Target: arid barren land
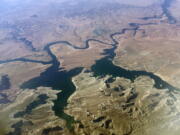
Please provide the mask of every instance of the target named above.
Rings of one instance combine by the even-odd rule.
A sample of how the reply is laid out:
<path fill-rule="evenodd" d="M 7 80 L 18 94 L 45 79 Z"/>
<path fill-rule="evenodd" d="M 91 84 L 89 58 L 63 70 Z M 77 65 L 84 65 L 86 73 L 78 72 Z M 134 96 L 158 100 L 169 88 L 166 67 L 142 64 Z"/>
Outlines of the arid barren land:
<path fill-rule="evenodd" d="M 98 0 L 41 0 L 37 1 L 33 0 L 2 0 L 0 3 L 0 135 L 91 135 L 179 135 L 180 131 L 180 62 L 180 0 L 174 0 Z"/>

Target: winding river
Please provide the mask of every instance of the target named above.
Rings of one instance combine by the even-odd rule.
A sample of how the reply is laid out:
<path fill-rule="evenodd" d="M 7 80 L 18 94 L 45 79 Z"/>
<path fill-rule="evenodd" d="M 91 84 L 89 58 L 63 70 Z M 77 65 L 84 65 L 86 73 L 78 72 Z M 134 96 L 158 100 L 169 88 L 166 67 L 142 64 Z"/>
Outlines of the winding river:
<path fill-rule="evenodd" d="M 122 31 L 114 33 L 110 35 L 110 39 L 112 40 L 112 43 L 108 43 L 95 39 L 89 39 L 85 41 L 85 43 L 84 47 L 78 47 L 74 45 L 73 45 L 67 41 L 60 41 L 52 42 L 48 44 L 44 47 L 44 51 L 46 51 L 49 55 L 51 57 L 51 61 L 45 62 L 47 61 L 42 61 L 34 60 L 23 58 L 11 59 L 13 60 L 0 61 L 0 64 L 19 61 L 24 62 L 40 63 L 45 65 L 50 64 L 52 65 L 48 68 L 37 77 L 33 78 L 30 80 L 22 84 L 21 87 L 23 89 L 29 88 L 30 89 L 35 89 L 40 86 L 50 87 L 57 90 L 63 90 L 57 94 L 57 98 L 54 102 L 54 104 L 53 109 L 56 115 L 65 120 L 68 128 L 70 129 L 72 128 L 72 124 L 74 121 L 73 117 L 69 116 L 68 114 L 64 113 L 64 109 L 67 105 L 67 101 L 68 99 L 76 89 L 72 81 L 72 77 L 76 76 L 77 75 L 82 71 L 83 67 L 76 68 L 70 71 L 65 71 L 60 69 L 60 63 L 52 52 L 50 48 L 54 45 L 58 44 L 65 45 L 69 46 L 75 49 L 85 49 L 89 48 L 89 43 L 93 41 L 103 44 L 107 45 L 112 46 L 111 49 L 105 49 L 104 51 L 105 57 L 101 59 L 96 61 L 96 63 L 91 67 L 92 73 L 93 71 L 94 76 L 99 76 L 112 75 L 113 77 L 117 77 L 117 76 L 126 78 L 132 80 L 132 81 L 139 76 L 144 75 L 144 76 L 148 76 L 153 79 L 155 83 L 154 86 L 158 89 L 168 89 L 172 91 L 175 90 L 180 90 L 179 88 L 176 88 L 156 75 L 150 72 L 143 71 L 127 70 L 121 67 L 119 67 L 113 64 L 112 61 L 116 54 L 115 53 L 115 49 L 117 48 L 118 42 L 114 37 L 118 35 L 124 34 L 127 31 L 133 31 L 135 34 L 137 30 L 138 32 L 139 27 L 143 25 L 152 25 L 152 23 L 147 24 L 143 24 L 131 23 L 128 25 L 131 27 L 122 29 Z M 175 23 L 175 19 L 171 15 L 167 8 L 169 7 L 171 1 L 169 0 L 165 0 L 165 1 L 162 5 L 163 12 L 167 17 L 169 21 L 169 23 Z M 155 17 L 147 17 L 147 19 L 157 19 L 156 15 Z M 37 51 L 34 49 L 32 49 L 32 51 Z M 31 48 L 33 48 L 32 45 Z"/>
<path fill-rule="evenodd" d="M 40 61 L 41 64 L 52 64 L 46 71 L 42 72 L 39 76 L 28 81 L 23 83 L 21 86 L 22 90 L 27 88 L 31 89 L 35 89 L 40 86 L 50 87 L 57 90 L 62 90 L 62 92 L 58 93 L 57 96 L 57 100 L 54 101 L 54 104 L 53 109 L 56 115 L 65 120 L 66 120 L 67 126 L 70 130 L 73 126 L 71 125 L 74 121 L 73 117 L 70 116 L 63 111 L 65 106 L 67 105 L 67 101 L 68 99 L 76 89 L 71 79 L 71 78 L 75 76 L 81 72 L 83 68 L 82 67 L 76 68 L 70 71 L 65 71 L 60 70 L 60 63 L 57 59 L 56 57 L 51 51 L 50 47 L 56 44 L 63 43 L 72 47 L 75 49 L 84 49 L 89 48 L 89 44 L 91 41 L 95 41 L 100 43 L 104 43 L 103 42 L 95 39 L 88 39 L 86 42 L 85 47 L 81 48 L 74 46 L 67 42 L 62 41 L 51 43 L 47 45 L 46 46 L 44 50 L 48 52 L 48 53 L 51 57 L 52 61 L 46 62 Z M 123 34 L 127 31 L 137 31 L 139 27 L 142 24 L 134 24 L 132 28 L 126 28 L 119 32 L 111 34 L 110 37 L 111 38 L 113 43 L 112 44 L 106 43 L 103 44 L 110 45 L 113 47 L 110 49 L 105 49 L 104 51 L 105 57 L 101 59 L 96 61 L 96 62 L 91 68 L 91 69 L 94 74 L 94 76 L 98 76 L 111 75 L 114 77 L 118 77 L 117 76 L 126 78 L 132 80 L 141 75 L 148 76 L 153 79 L 155 83 L 154 87 L 158 88 L 159 89 L 165 89 L 174 90 L 179 88 L 176 88 L 164 81 L 159 77 L 150 72 L 143 71 L 139 71 L 127 70 L 120 67 L 116 66 L 112 63 L 112 61 L 115 56 L 115 50 L 117 47 L 118 41 L 115 40 L 114 36 L 118 35 Z M 24 60 L 22 61 L 28 62 L 31 60 L 22 59 Z M 38 63 L 40 62 L 36 61 L 34 62 Z"/>

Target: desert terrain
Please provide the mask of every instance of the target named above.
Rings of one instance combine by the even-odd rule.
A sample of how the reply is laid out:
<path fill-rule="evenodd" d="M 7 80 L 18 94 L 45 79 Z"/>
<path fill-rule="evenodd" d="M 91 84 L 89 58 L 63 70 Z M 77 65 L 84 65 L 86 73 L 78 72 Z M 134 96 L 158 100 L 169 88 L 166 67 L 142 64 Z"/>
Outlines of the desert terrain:
<path fill-rule="evenodd" d="M 139 0 L 135 1 L 131 0 L 94 0 L 90 1 L 86 0 L 41 0 L 37 1 L 33 0 L 2 0 L 0 3 L 0 111 L 0 135 L 91 135 L 177 135 L 180 131 L 180 69 L 180 45 L 180 11 L 180 0 Z"/>

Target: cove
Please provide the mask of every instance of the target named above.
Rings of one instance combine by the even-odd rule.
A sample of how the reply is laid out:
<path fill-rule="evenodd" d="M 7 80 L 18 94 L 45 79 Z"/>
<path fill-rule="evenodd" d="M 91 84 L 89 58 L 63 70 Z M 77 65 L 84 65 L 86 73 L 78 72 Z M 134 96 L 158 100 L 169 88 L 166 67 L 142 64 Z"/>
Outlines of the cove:
<path fill-rule="evenodd" d="M 49 55 L 51 56 L 52 60 L 52 66 L 51 66 L 45 71 L 40 74 L 41 75 L 37 77 L 27 81 L 28 82 L 24 82 L 21 86 L 22 89 L 35 89 L 38 87 L 42 86 L 47 87 L 51 87 L 51 89 L 58 90 L 63 90 L 57 94 L 57 100 L 54 100 L 54 105 L 52 109 L 54 110 L 56 116 L 58 116 L 66 121 L 66 126 L 70 129 L 72 128 L 71 125 L 74 121 L 73 117 L 70 116 L 63 111 L 65 106 L 67 105 L 67 101 L 69 97 L 75 90 L 76 89 L 74 85 L 71 80 L 73 76 L 75 76 L 80 73 L 83 68 L 76 68 L 72 70 L 68 71 L 64 71 L 64 70 L 59 68 L 60 64 L 54 55 L 53 55 L 50 50 Z"/>
<path fill-rule="evenodd" d="M 99 76 L 102 77 L 106 75 L 111 75 L 113 77 L 122 77 L 128 79 L 130 79 L 132 81 L 138 77 L 141 76 L 147 76 L 154 80 L 155 84 L 154 85 L 155 88 L 160 89 L 168 89 L 172 91 L 175 90 L 180 90 L 180 89 L 173 86 L 161 79 L 161 78 L 150 72 L 143 71 L 127 70 L 121 67 L 114 65 L 111 60 L 107 57 L 101 59 L 96 61 L 96 64 L 91 67 L 91 69 L 95 77 Z"/>

